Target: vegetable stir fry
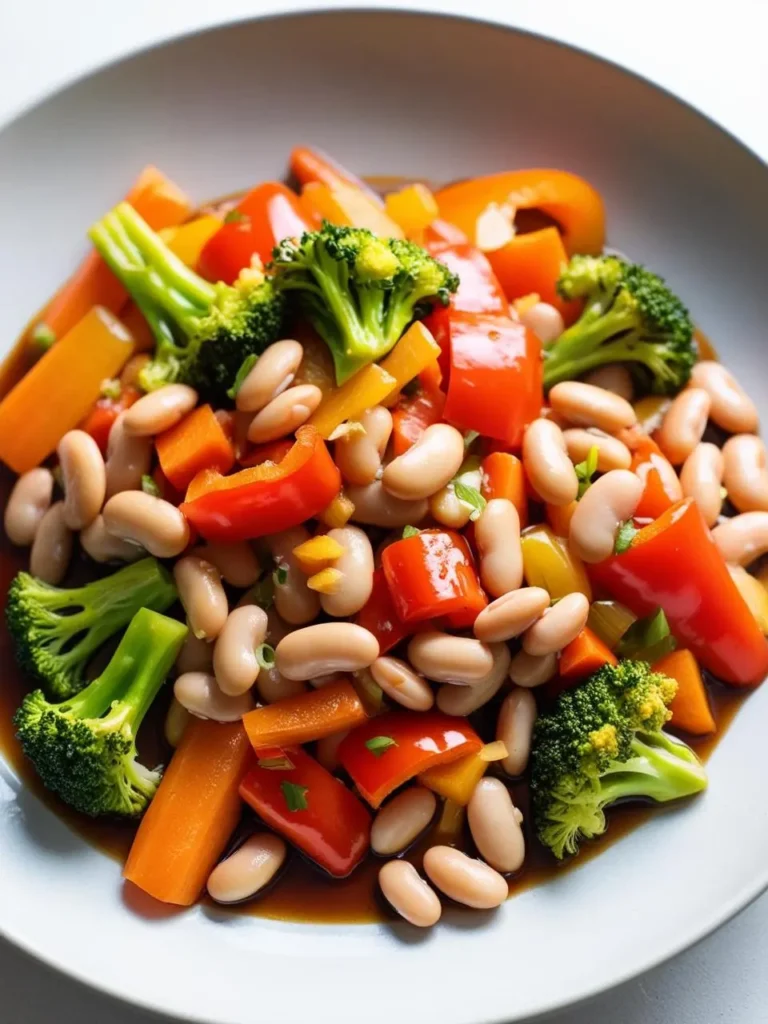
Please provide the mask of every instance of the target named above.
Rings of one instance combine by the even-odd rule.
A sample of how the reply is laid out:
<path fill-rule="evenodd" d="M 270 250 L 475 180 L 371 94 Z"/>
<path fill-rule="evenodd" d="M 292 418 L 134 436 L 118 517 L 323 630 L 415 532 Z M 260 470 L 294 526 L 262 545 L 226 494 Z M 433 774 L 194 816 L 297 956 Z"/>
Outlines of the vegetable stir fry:
<path fill-rule="evenodd" d="M 605 251 L 605 212 L 596 188 L 564 170 L 515 170 L 432 190 L 420 181 L 381 197 L 361 179 L 312 148 L 291 153 L 289 183 L 260 183 L 240 199 L 199 210 L 154 167 L 87 232 L 94 248 L 22 339 L 25 372 L 0 400 L 0 458 L 18 478 L 5 508 L 6 537 L 30 555 L 9 589 L 6 618 L 18 661 L 30 685 L 13 721 L 22 750 L 46 787 L 83 816 L 137 822 L 124 877 L 160 902 L 189 907 L 205 894 L 223 905 L 258 899 L 299 854 L 336 880 L 379 858 L 378 885 L 392 912 L 419 928 L 438 924 L 444 899 L 483 910 L 500 906 L 534 846 L 561 862 L 610 831 L 613 804 L 630 800 L 683 803 L 708 785 L 696 743 L 718 731 L 712 687 L 757 687 L 768 673 L 768 476 L 755 405 L 724 365 L 699 357 L 693 320 L 682 299 L 652 270 Z M 165 716 L 160 764 L 145 752 L 159 711 Z"/>

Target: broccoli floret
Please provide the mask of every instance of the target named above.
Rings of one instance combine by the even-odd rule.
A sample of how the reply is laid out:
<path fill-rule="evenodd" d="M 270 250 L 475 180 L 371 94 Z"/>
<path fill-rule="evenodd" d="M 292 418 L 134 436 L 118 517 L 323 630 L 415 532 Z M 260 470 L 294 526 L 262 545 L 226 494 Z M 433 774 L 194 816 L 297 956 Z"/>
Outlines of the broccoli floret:
<path fill-rule="evenodd" d="M 367 229 L 334 226 L 325 221 L 321 230 L 304 234 L 300 241 L 286 239 L 273 252 L 274 286 L 279 293 L 298 293 L 301 308 L 329 347 L 333 356 L 337 382 L 342 383 L 365 365 L 380 359 L 390 351 L 412 320 L 427 313 L 432 299 L 446 305 L 458 285 L 458 278 L 415 243 L 401 240 L 380 238 Z"/>
<path fill-rule="evenodd" d="M 544 384 L 548 388 L 561 381 L 573 379 L 601 365 L 617 362 L 627 363 L 642 388 L 660 394 L 675 394 L 688 382 L 696 357 L 692 323 L 688 311 L 661 278 L 642 266 L 625 262 L 616 257 L 575 255 L 564 270 L 557 284 L 559 294 L 566 299 L 584 299 L 584 309 L 580 319 L 545 349 Z"/>
<path fill-rule="evenodd" d="M 39 682 L 50 696 L 65 701 L 85 686 L 84 672 L 90 658 L 103 643 L 128 624 L 142 606 L 162 612 L 176 600 L 177 592 L 168 572 L 154 558 L 145 558 L 108 576 L 78 588 L 66 589 L 52 586 L 24 572 L 19 573 L 12 582 L 9 590 L 6 613 L 17 659 L 22 670 Z"/>
<path fill-rule="evenodd" d="M 156 340 L 155 358 L 140 372 L 139 383 L 147 391 L 173 382 L 182 382 L 193 386 L 205 400 L 220 405 L 227 403 L 227 394 L 243 361 L 250 355 L 258 355 L 280 335 L 284 302 L 261 271 L 249 268 L 243 271 L 234 286 L 209 283 L 183 264 L 129 204 L 121 203 L 89 230 L 89 234 L 96 248 L 130 293 L 148 321 Z"/>
<path fill-rule="evenodd" d="M 31 760 L 44 785 L 73 808 L 92 817 L 113 816 L 132 818 L 141 815 L 151 800 L 162 776 L 159 770 L 150 770 L 137 761 L 136 733 L 172 666 L 187 632 L 187 626 L 147 608 L 137 611 L 106 670 L 94 681 L 67 702 L 51 704 L 39 689 L 27 695 L 13 719 L 24 754 Z"/>
<path fill-rule="evenodd" d="M 578 852 L 580 841 L 606 832 L 605 808 L 620 799 L 645 798 L 663 802 L 695 794 L 707 786 L 705 770 L 691 748 L 662 731 L 670 715 L 667 707 L 676 692 L 676 682 L 663 675 L 652 672 L 647 662 L 623 661 L 616 666 L 605 666 L 579 687 L 561 695 L 552 711 L 539 717 L 535 725 L 531 755 L 531 789 L 534 821 L 539 840 L 559 858 Z"/>

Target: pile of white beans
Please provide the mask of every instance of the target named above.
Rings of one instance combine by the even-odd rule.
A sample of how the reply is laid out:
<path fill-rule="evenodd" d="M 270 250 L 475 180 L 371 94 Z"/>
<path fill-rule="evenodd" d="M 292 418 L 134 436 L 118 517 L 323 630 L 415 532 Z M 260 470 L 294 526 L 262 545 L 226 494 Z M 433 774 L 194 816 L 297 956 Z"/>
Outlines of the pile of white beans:
<path fill-rule="evenodd" d="M 258 704 L 295 696 L 339 673 L 367 673 L 389 700 L 413 712 L 435 707 L 450 715 L 469 716 L 506 689 L 497 718 L 496 735 L 507 751 L 494 771 L 515 778 L 525 772 L 537 711 L 532 690 L 556 676 L 559 652 L 584 629 L 590 608 L 586 596 L 575 591 L 553 604 L 546 589 L 525 585 L 519 512 L 507 498 L 489 500 L 474 523 L 479 575 L 491 602 L 478 616 L 471 635 L 432 630 L 412 636 L 401 656 L 381 655 L 375 636 L 351 620 L 368 601 L 381 548 L 400 537 L 403 526 L 465 527 L 473 510 L 457 498 L 452 484 L 466 457 L 463 434 L 448 424 L 431 425 L 405 454 L 387 458 L 393 416 L 381 405 L 364 412 L 358 429 L 343 431 L 334 443 L 335 458 L 354 509 L 350 524 L 326 532 L 341 547 L 335 587 L 323 594 L 313 590 L 293 551 L 312 536 L 305 525 L 263 539 L 270 556 L 281 570 L 272 605 L 266 612 L 249 591 L 265 570 L 250 543 L 190 545 L 189 525 L 175 505 L 142 490 L 142 478 L 152 470 L 155 436 L 173 426 L 197 405 L 198 395 L 185 385 L 170 385 L 143 397 L 119 417 L 110 433 L 106 460 L 89 434 L 73 429 L 58 444 L 58 477 L 49 468 L 37 468 L 18 479 L 5 510 L 5 530 L 13 543 L 31 547 L 30 571 L 54 585 L 61 582 L 69 567 L 76 533 L 86 554 L 98 563 L 131 561 L 147 553 L 175 561 L 173 574 L 191 631 L 178 658 L 174 697 L 164 730 L 172 747 L 178 743 L 190 714 L 226 723 L 236 721 Z M 755 406 L 730 373 L 715 361 L 697 363 L 689 386 L 665 407 L 656 438 L 666 458 L 655 461 L 670 493 L 696 499 L 721 551 L 736 573 L 768 551 L 768 469 Z M 521 459 L 532 488 L 548 505 L 567 506 L 578 496 L 576 465 L 596 446 L 600 476 L 576 505 L 566 543 L 583 562 L 595 563 L 613 553 L 618 526 L 635 514 L 645 481 L 630 469 L 633 454 L 617 434 L 637 424 L 630 374 L 618 364 L 591 373 L 587 381 L 558 383 L 550 392 L 548 406 L 525 432 Z M 386 860 L 379 874 L 382 893 L 400 916 L 420 927 L 434 925 L 442 912 L 437 890 L 458 903 L 485 909 L 498 906 L 508 895 L 506 876 L 520 869 L 526 852 L 520 816 L 503 781 L 491 775 L 480 780 L 466 810 L 477 859 L 449 846 L 432 846 L 423 861 L 427 881 L 402 855 L 431 824 L 438 810 L 435 794 L 417 784 L 398 792 L 374 817 L 371 849 Z M 304 353 L 298 341 L 282 340 L 269 347 L 244 380 L 236 399 L 239 425 L 250 442 L 262 443 L 290 436 L 317 409 L 323 394 L 314 384 L 295 383 Z M 213 898 L 228 904 L 255 896 L 272 881 L 288 856 L 284 840 L 265 831 L 253 835 L 213 871 L 207 887 Z M 540 303 L 525 315 L 545 339 L 562 328 L 557 311 Z M 319 740 L 316 757 L 331 772 L 338 767 L 336 751 L 345 733 Z M 722 448 L 702 440 L 709 421 L 731 435 Z M 375 553 L 365 526 L 391 531 Z M 275 648 L 274 662 L 265 667 L 256 652 L 265 643 Z M 722 518 L 723 487 L 738 515 Z M 225 584 L 245 593 L 231 608 Z M 57 481 L 65 496 L 53 501 Z"/>

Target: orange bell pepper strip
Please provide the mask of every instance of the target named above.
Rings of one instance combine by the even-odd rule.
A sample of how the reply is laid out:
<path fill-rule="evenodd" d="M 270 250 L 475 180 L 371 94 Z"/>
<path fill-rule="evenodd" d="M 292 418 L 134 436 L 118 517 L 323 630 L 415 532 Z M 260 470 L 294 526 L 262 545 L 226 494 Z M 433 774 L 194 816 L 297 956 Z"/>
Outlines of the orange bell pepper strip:
<path fill-rule="evenodd" d="M 754 686 L 762 682 L 768 672 L 768 644 L 732 578 L 724 560 L 714 543 L 699 508 L 691 498 L 673 505 L 658 519 L 635 535 L 628 550 L 590 567 L 594 582 L 639 617 L 644 617 L 661 608 L 665 614 L 672 634 L 680 644 L 691 650 L 699 663 L 724 682 L 739 686 Z"/>
<path fill-rule="evenodd" d="M 466 541 L 457 532 L 446 530 L 424 530 L 388 545 L 382 553 L 382 566 L 396 612 L 402 623 L 411 624 L 443 616 L 450 616 L 452 625 L 456 628 L 470 627 L 477 616 L 487 605 L 487 598 L 480 584 L 472 554 Z"/>
<path fill-rule="evenodd" d="M 398 224 L 392 220 L 378 201 L 371 197 L 369 192 L 349 183 L 339 183 L 332 185 L 313 181 L 303 187 L 299 200 L 301 209 L 306 219 L 318 227 L 325 220 L 336 225 L 366 228 L 385 238 L 405 238 L 404 233 Z"/>
<path fill-rule="evenodd" d="M 282 752 L 287 762 L 286 767 L 277 769 L 255 765 L 246 776 L 240 787 L 241 798 L 251 806 L 266 824 L 293 844 L 332 876 L 342 878 L 350 874 L 365 856 L 369 849 L 371 814 L 357 797 L 338 779 L 332 775 L 300 747 L 286 747 Z"/>
<path fill-rule="evenodd" d="M 195 409 L 182 420 L 156 438 L 155 445 L 161 469 L 168 480 L 179 491 L 184 491 L 195 476 L 204 469 L 213 469 L 220 473 L 227 473 L 234 466 L 235 458 L 232 444 L 214 413 L 210 405 L 204 405 Z"/>
<path fill-rule="evenodd" d="M 44 328 L 58 341 L 81 320 L 93 306 L 99 305 L 117 315 L 129 296 L 120 282 L 97 253 L 92 250 L 70 278 L 47 305 L 40 320 L 31 327 L 31 335 Z M 176 226 L 188 217 L 191 207 L 188 198 L 156 168 L 149 166 L 143 170 L 125 198 L 154 230 Z"/>
<path fill-rule="evenodd" d="M 517 210 L 538 210 L 554 221 L 561 234 L 568 254 L 580 253 L 597 255 L 603 250 L 605 239 L 605 214 L 603 202 L 598 192 L 583 179 L 566 171 L 551 169 L 527 169 L 500 173 L 472 179 L 449 186 L 437 192 L 436 197 L 441 217 L 457 226 L 473 241 L 475 237 L 477 219 L 490 204 L 507 205 Z"/>
<path fill-rule="evenodd" d="M 134 388 L 129 386 L 120 388 L 120 394 L 116 397 L 99 397 L 86 417 L 80 424 L 79 428 L 89 434 L 96 442 L 102 454 L 106 455 L 108 440 L 111 429 L 118 416 L 132 405 L 140 397 L 140 393 Z"/>
<path fill-rule="evenodd" d="M 313 427 L 305 425 L 296 430 L 296 443 L 278 465 L 269 461 L 226 477 L 209 471 L 201 482 L 198 476 L 194 495 L 189 493 L 181 509 L 188 520 L 205 540 L 225 543 L 264 536 L 298 525 L 319 514 L 341 490 L 341 477 L 323 440 Z"/>
<path fill-rule="evenodd" d="M 668 707 L 672 714 L 671 724 L 693 735 L 706 735 L 716 730 L 716 725 L 701 672 L 694 656 L 688 649 L 678 649 L 664 656 L 653 665 L 653 670 L 674 679 L 678 683 L 677 693 Z"/>
<path fill-rule="evenodd" d="M 397 711 L 378 716 L 353 730 L 342 742 L 337 757 L 365 800 L 374 808 L 378 808 L 387 796 L 410 779 L 434 766 L 454 761 L 464 756 L 479 752 L 483 745 L 482 740 L 464 718 L 453 717 L 434 711 L 420 713 Z"/>
<path fill-rule="evenodd" d="M 262 749 L 298 745 L 321 739 L 335 732 L 356 726 L 367 720 L 367 714 L 359 697 L 348 679 L 341 678 L 337 681 L 332 681 L 320 688 L 258 708 L 243 716 L 243 725 L 256 752 Z"/>
<path fill-rule="evenodd" d="M 515 300 L 532 293 L 538 293 L 540 301 L 548 303 L 560 310 L 567 325 L 578 319 L 582 305 L 579 301 L 564 301 L 557 292 L 556 283 L 569 259 L 561 236 L 556 227 L 547 227 L 540 230 L 518 235 L 501 247 L 485 253 L 509 301 Z"/>
<path fill-rule="evenodd" d="M 116 376 L 132 353 L 132 338 L 117 319 L 105 309 L 96 306 L 56 344 L 47 351 L 0 403 L 0 459 L 19 475 L 36 467 L 53 452 L 64 434 L 78 425 L 89 412 L 100 395 L 103 382 Z"/>
<path fill-rule="evenodd" d="M 372 200 L 382 207 L 383 203 L 377 193 L 360 178 L 336 162 L 321 150 L 299 145 L 291 151 L 289 162 L 291 174 L 303 185 L 316 182 L 332 187 L 342 184 L 351 185 L 368 194 Z"/>
<path fill-rule="evenodd" d="M 220 229 L 210 237 L 201 250 L 199 260 L 199 272 L 210 281 L 233 284 L 243 269 L 250 266 L 255 256 L 264 264 L 271 260 L 274 247 L 285 238 L 300 236 L 312 227 L 301 211 L 297 195 L 280 182 L 267 182 L 256 186 L 227 214 Z"/>
<path fill-rule="evenodd" d="M 385 654 L 414 632 L 417 624 L 406 624 L 400 618 L 396 609 L 389 586 L 382 568 L 377 568 L 374 572 L 372 592 L 367 602 L 357 615 L 354 621 L 373 634 L 378 641 L 381 655 Z"/>
<path fill-rule="evenodd" d="M 204 888 L 208 876 L 223 852 L 240 819 L 242 806 L 238 788 L 254 753 L 241 723 L 221 723 L 193 718 L 189 723 L 137 832 L 123 872 L 126 879 L 156 899 L 174 905 L 189 906 L 196 902 Z"/>
<path fill-rule="evenodd" d="M 635 513 L 635 518 L 655 520 L 681 497 L 679 487 L 675 488 L 670 483 L 670 476 L 674 471 L 656 443 L 651 437 L 638 431 L 633 433 L 629 430 L 622 433 L 621 437 L 628 445 L 632 454 L 631 470 L 645 482 L 643 493 Z"/>
<path fill-rule="evenodd" d="M 447 764 L 436 765 L 419 775 L 418 782 L 447 800 L 451 800 L 462 807 L 466 807 L 479 781 L 485 774 L 490 764 L 477 753 L 473 753 Z"/>
<path fill-rule="evenodd" d="M 606 665 L 615 665 L 619 663 L 616 656 L 593 631 L 586 627 L 560 653 L 559 670 L 560 680 L 575 683 L 586 678 Z"/>
<path fill-rule="evenodd" d="M 397 388 L 397 380 L 384 369 L 383 365 L 371 363 L 356 373 L 343 384 L 327 394 L 310 418 L 308 423 L 317 430 L 322 437 L 327 439 L 340 424 L 348 420 L 358 420 L 365 411 L 378 404 Z"/>
<path fill-rule="evenodd" d="M 521 528 L 528 526 L 528 499 L 522 462 L 517 456 L 503 452 L 494 452 L 483 458 L 481 466 L 482 479 L 481 494 L 488 502 L 494 498 L 505 498 L 514 504 L 518 512 Z"/>

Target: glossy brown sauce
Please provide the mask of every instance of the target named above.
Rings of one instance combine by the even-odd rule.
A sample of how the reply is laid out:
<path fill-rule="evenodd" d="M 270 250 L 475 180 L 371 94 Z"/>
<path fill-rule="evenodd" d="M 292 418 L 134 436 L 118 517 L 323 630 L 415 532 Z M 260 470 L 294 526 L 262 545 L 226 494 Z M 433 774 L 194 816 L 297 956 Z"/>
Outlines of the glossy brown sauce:
<path fill-rule="evenodd" d="M 295 852 L 274 886 L 257 900 L 227 911 L 289 921 L 337 923 L 362 923 L 386 919 L 390 913 L 378 893 L 376 878 L 382 861 L 372 855 L 346 880 L 332 879 Z M 30 686 L 16 665 L 4 614 L 0 626 L 0 752 L 20 777 L 25 785 L 87 842 L 120 862 L 125 861 L 135 830 L 134 825 L 93 821 L 69 809 L 45 789 L 21 753 L 13 731 L 12 716 Z M 638 804 L 615 807 L 609 813 L 609 832 L 599 840 L 583 844 L 579 856 L 559 865 L 530 833 L 527 784 L 523 781 L 510 784 L 515 803 L 524 812 L 527 846 L 525 867 L 510 882 L 510 896 L 538 885 L 590 861 L 597 854 L 664 809 Z M 739 693 L 711 682 L 709 689 L 718 732 L 700 740 L 684 737 L 705 761 L 726 731 L 740 703 Z M 171 754 L 162 737 L 162 724 L 170 690 L 165 700 L 160 699 L 142 727 L 141 744 L 147 764 L 167 760 Z M 31 363 L 25 331 L 0 369 L 0 398 L 19 380 Z M 28 567 L 28 551 L 14 548 L 2 532 L 0 536 L 0 593 L 4 604 L 9 584 L 17 572 Z M 498 700 L 471 719 L 485 739 L 493 739 L 493 723 L 498 706 Z M 14 478 L 6 467 L 0 467 L 0 509 L 4 509 Z M 418 865 L 430 841 L 429 830 L 406 856 Z M 406 178 L 369 179 L 374 186 L 384 191 L 402 185 Z M 717 359 L 716 352 L 703 334 L 696 332 L 702 358 Z M 213 201 L 208 208 L 218 208 L 237 200 L 242 192 Z M 471 852 L 471 841 L 465 829 L 457 844 Z M 82 578 L 86 563 L 80 562 L 73 567 L 73 578 Z M 255 819 L 245 816 L 242 827 L 245 831 Z"/>

